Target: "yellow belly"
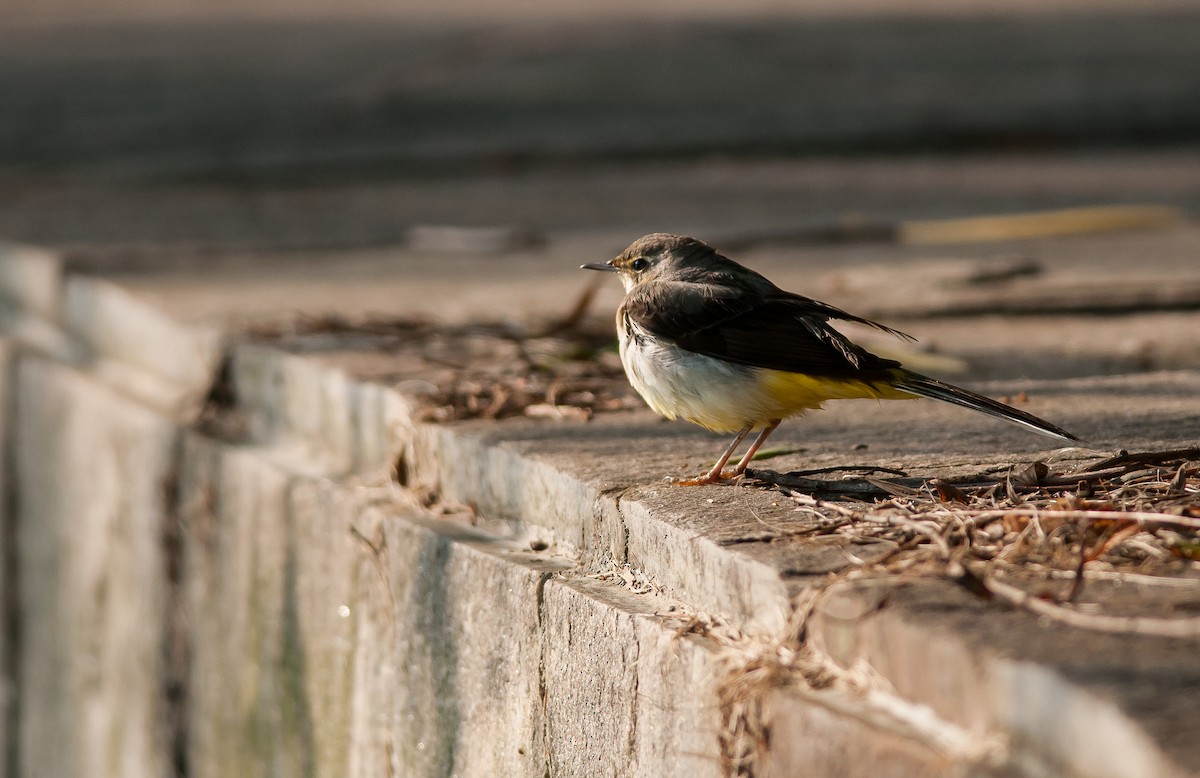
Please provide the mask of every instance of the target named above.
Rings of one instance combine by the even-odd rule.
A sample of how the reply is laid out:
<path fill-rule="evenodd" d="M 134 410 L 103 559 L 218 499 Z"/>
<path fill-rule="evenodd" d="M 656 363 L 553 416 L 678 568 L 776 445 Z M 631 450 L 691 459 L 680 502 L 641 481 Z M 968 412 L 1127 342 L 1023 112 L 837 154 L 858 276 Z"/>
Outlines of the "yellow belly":
<path fill-rule="evenodd" d="M 825 401 L 837 399 L 914 399 L 914 395 L 897 389 L 886 383 L 870 383 L 853 380 L 842 380 L 761 368 L 757 373 L 759 387 L 769 400 L 765 404 L 773 404 L 780 415 L 775 418 L 784 418 L 812 409 L 819 409 Z"/>

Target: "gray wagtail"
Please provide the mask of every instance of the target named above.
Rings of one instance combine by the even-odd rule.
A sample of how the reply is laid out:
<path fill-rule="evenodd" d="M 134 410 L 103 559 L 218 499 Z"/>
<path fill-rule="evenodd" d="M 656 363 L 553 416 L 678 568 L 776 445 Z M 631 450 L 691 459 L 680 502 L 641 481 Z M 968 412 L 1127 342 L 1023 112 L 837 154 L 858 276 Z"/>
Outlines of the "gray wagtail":
<path fill-rule="evenodd" d="M 712 469 L 698 478 L 676 481 L 683 485 L 711 484 L 742 474 L 760 447 L 782 420 L 820 407 L 827 400 L 858 398 L 895 399 L 932 398 L 959 405 L 1068 442 L 1080 439 L 1051 423 L 982 395 L 909 371 L 897 361 L 876 356 L 852 342 L 828 323 L 832 320 L 858 322 L 902 338 L 912 338 L 896 330 L 780 288 L 761 275 L 721 255 L 700 240 L 661 232 L 641 237 L 610 262 L 584 264 L 581 268 L 617 272 L 627 293 L 616 315 L 621 360 L 630 383 L 654 411 L 670 419 L 682 418 L 715 432 L 737 432 Z M 753 430 L 762 430 L 730 474 L 722 470 L 739 444 Z"/>

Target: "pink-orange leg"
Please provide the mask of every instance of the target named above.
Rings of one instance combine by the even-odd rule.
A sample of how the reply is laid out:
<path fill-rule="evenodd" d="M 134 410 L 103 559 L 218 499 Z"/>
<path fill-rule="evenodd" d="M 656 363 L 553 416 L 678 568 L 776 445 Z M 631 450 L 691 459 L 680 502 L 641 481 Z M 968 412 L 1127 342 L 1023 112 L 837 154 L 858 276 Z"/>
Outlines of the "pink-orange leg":
<path fill-rule="evenodd" d="M 728 479 L 742 474 L 756 453 L 767 438 L 777 427 L 781 420 L 773 420 L 757 437 L 731 473 L 728 476 L 722 471 L 736 449 L 746 437 L 753 428 L 749 425 L 741 430 L 720 457 L 712 469 L 702 476 L 695 478 L 674 480 L 675 485 L 688 486 L 721 483 Z"/>
<path fill-rule="evenodd" d="M 744 473 L 748 465 L 751 461 L 762 445 L 778 426 L 782 421 L 777 419 L 768 424 L 757 437 L 743 456 L 734 469 L 734 475 L 740 475 Z"/>

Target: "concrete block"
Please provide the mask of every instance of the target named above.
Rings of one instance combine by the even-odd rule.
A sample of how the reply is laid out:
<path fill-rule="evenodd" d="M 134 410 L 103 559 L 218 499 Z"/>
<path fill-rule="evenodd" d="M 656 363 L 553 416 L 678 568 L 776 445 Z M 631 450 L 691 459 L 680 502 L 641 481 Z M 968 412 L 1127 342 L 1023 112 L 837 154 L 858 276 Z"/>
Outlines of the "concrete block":
<path fill-rule="evenodd" d="M 374 710 L 359 706 L 371 689 L 359 685 L 386 684 L 378 671 L 379 662 L 368 662 L 368 656 L 380 648 L 368 641 L 381 640 L 388 646 L 386 596 L 378 572 L 359 535 L 351 531 L 359 517 L 362 502 L 354 489 L 321 478 L 292 478 L 289 483 L 283 536 L 278 539 L 286 551 L 282 595 L 284 676 L 306 703 L 296 708 L 306 711 L 314 775 L 355 777 L 384 776 L 383 748 L 367 748 L 367 755 L 355 754 L 357 726 L 363 728 L 361 737 L 369 741 L 382 730 L 372 722 Z"/>
<path fill-rule="evenodd" d="M 17 306 L 45 319 L 54 320 L 59 319 L 62 294 L 62 260 L 56 253 L 31 246 L 0 242 L 0 295 Z"/>
<path fill-rule="evenodd" d="M 14 594 L 17 573 L 16 554 L 13 544 L 15 529 L 14 514 L 10 509 L 10 477 L 11 471 L 10 432 L 14 417 L 11 403 L 14 372 L 14 345 L 8 337 L 0 337 L 0 778 L 9 776 L 9 755 L 15 729 L 16 680 L 14 662 L 14 635 L 9 627 L 13 613 L 11 598 Z"/>
<path fill-rule="evenodd" d="M 788 588 L 776 569 L 723 547 L 705 535 L 693 522 L 704 521 L 704 513 L 685 515 L 656 489 L 649 489 L 633 498 L 620 500 L 620 507 L 629 532 L 628 563 L 636 568 L 650 572 L 666 589 L 698 610 L 727 617 L 749 632 L 763 635 L 776 634 L 783 629 L 790 611 Z"/>
<path fill-rule="evenodd" d="M 182 422 L 195 421 L 213 381 L 222 351 L 222 335 L 217 328 L 181 324 L 159 308 L 136 297 L 116 283 L 91 277 L 73 276 L 67 279 L 64 292 L 62 318 L 63 325 L 91 350 L 94 372 L 143 402 Z"/>
<path fill-rule="evenodd" d="M 289 355 L 257 343 L 234 347 L 232 379 L 252 434 L 241 445 L 189 433 L 176 450 L 177 399 L 196 396 L 206 341 L 179 323 L 138 354 L 138 331 L 166 318 L 118 286 L 75 278 L 68 293 L 70 322 L 97 349 L 85 373 L 41 358 L 23 358 L 13 419 L 21 596 L 22 767 L 25 774 L 73 775 L 98 763 L 135 778 L 182 755 L 195 776 L 253 775 L 370 776 L 718 775 L 722 726 L 712 687 L 728 669 L 708 639 L 681 638 L 663 615 L 671 597 L 682 610 L 724 617 L 749 640 L 781 639 L 789 613 L 789 595 L 851 564 L 841 548 L 787 538 L 798 521 L 791 504 L 757 489 L 668 489 L 657 478 L 711 455 L 706 437 L 647 424 L 649 414 L 560 426 L 526 419 L 433 426 L 421 423 L 415 401 L 386 385 L 359 380 L 331 356 Z M 1032 618 L 974 601 L 943 581 L 926 600 L 893 594 L 882 611 L 862 593 L 831 592 L 809 624 L 827 652 L 846 667 L 868 662 L 895 699 L 951 725 L 967 742 L 997 738 L 1011 744 L 1013 774 L 1181 775 L 1186 744 L 1145 712 L 1152 702 L 1185 707 L 1186 695 L 1165 685 L 1195 679 L 1194 663 L 1175 660 L 1190 647 L 1110 641 L 1063 630 L 1044 640 Z M 767 761 L 778 772 L 959 775 L 972 770 L 916 735 L 879 726 L 880 709 L 856 716 L 793 688 L 767 690 L 763 699 L 774 740 Z M 847 438 L 880 420 L 904 436 L 884 457 L 924 457 L 946 441 L 940 429 L 897 412 L 865 409 L 850 428 L 835 415 L 803 428 L 815 455 L 842 462 Z M 468 503 L 494 536 L 455 521 L 411 516 L 368 486 L 401 450 L 400 481 L 448 503 Z M 1192 374 L 1169 380 L 1170 411 L 1150 428 L 1144 415 L 1122 424 L 1165 431 L 1190 418 Z M 631 566 L 664 593 L 636 594 L 587 574 L 614 560 Z M 1123 412 L 1132 392 L 1146 393 L 1144 376 L 1116 393 L 1089 379 L 1087 409 Z M 176 640 L 185 646 L 183 697 L 171 708 L 161 657 Z M 162 548 L 173 503 L 181 536 L 179 559 Z M 546 554 L 530 552 L 530 532 L 551 544 Z"/>
<path fill-rule="evenodd" d="M 413 403 L 411 399 L 383 384 L 354 381 L 352 387 L 351 423 L 355 440 L 353 447 L 354 463 L 352 467 L 355 472 L 391 472 L 397 465 L 396 458 L 399 452 L 404 452 L 406 443 L 412 439 L 413 417 Z"/>
<path fill-rule="evenodd" d="M 305 463 L 311 474 L 346 474 L 354 468 L 357 457 L 358 428 L 354 416 L 357 384 L 338 371 L 328 369 L 315 360 L 288 354 L 262 345 L 240 344 L 230 352 L 232 378 L 240 412 L 246 413 L 251 440 L 279 448 L 289 447 L 293 450 L 289 457 L 299 468 Z"/>
<path fill-rule="evenodd" d="M 55 253 L 34 247 L 0 242 L 0 332 L 25 346 L 41 353 L 54 355 L 65 361 L 79 362 L 86 351 L 69 339 L 60 326 L 63 282 L 61 258 Z"/>
<path fill-rule="evenodd" d="M 721 727 L 714 693 L 716 677 L 715 653 L 695 639 L 683 638 L 650 611 L 655 600 L 622 595 L 622 591 L 586 578 L 548 581 L 544 594 L 544 639 L 543 687 L 553 774 L 559 776 L 720 776 L 717 732 Z"/>
<path fill-rule="evenodd" d="M 1191 736 L 1196 732 L 1185 716 L 1172 716 L 1166 712 L 1179 704 L 1169 698 L 1195 681 L 1182 673 L 1177 677 L 1162 677 L 1158 672 L 1094 666 L 1084 671 L 1087 676 L 1110 675 L 1117 694 L 1112 696 L 1073 683 L 1055 668 L 1028 661 L 997 661 L 985 655 L 982 662 L 990 688 L 986 703 L 1002 728 L 1011 734 L 1017 759 L 1049 766 L 1055 772 L 1101 778 L 1125 778 L 1129 776 L 1153 776 L 1157 778 L 1182 778 L 1197 775 Z M 1134 689 L 1147 699 L 1149 711 L 1141 719 L 1132 718 L 1120 698 Z M 1165 750 L 1163 740 L 1175 740 L 1172 751 Z M 1166 738 L 1161 715 L 1174 736 Z M 1158 675 L 1149 684 L 1145 675 Z M 1147 732 L 1147 724 L 1159 740 Z M 1177 742 L 1181 734 L 1187 745 Z"/>
<path fill-rule="evenodd" d="M 192 323 L 182 324 L 160 307 L 140 298 L 118 283 L 97 277 L 73 275 L 67 279 L 64 291 L 63 323 L 82 340 L 91 345 L 96 352 L 157 374 L 170 381 L 195 390 L 208 391 L 220 353 L 220 334 L 217 328 Z"/>
<path fill-rule="evenodd" d="M 189 683 L 189 759 L 194 776 L 289 775 L 384 777 L 410 773 L 393 771 L 395 700 L 410 693 L 407 685 L 397 686 L 395 666 L 396 614 L 384 557 L 372 551 L 376 541 L 386 555 L 376 512 L 364 514 L 360 489 L 288 469 L 278 450 L 234 445 L 191 434 L 186 441 L 181 477 L 181 521 L 184 532 L 187 619 L 192 656 Z"/>
<path fill-rule="evenodd" d="M 20 775 L 156 777 L 167 773 L 163 670 L 164 600 L 162 531 L 171 489 L 177 434 L 172 424 L 75 369 L 30 356 L 18 362 L 13 421 L 15 513 L 17 528 L 20 624 L 19 687 Z"/>
<path fill-rule="evenodd" d="M 192 662 L 189 707 L 191 765 L 195 775 L 459 776 L 630 775 L 717 775 L 717 717 L 710 690 L 714 669 L 712 651 L 695 639 L 681 639 L 653 613 L 662 601 L 631 596 L 605 583 L 571 574 L 568 581 L 554 577 L 572 565 L 455 522 L 399 516 L 368 490 L 283 469 L 270 451 L 188 436 L 180 489 Z"/>
<path fill-rule="evenodd" d="M 361 584 L 350 612 L 353 654 L 350 660 L 352 673 L 349 729 L 346 739 L 347 760 L 345 774 L 351 778 L 393 778 L 397 775 L 394 741 L 394 698 L 397 693 L 394 645 L 395 628 L 394 609 L 383 564 L 373 552 L 360 548 L 355 551 L 359 561 L 357 581 Z M 374 533 L 369 530 L 362 537 L 371 537 Z"/>
<path fill-rule="evenodd" d="M 363 505 L 363 490 L 284 469 L 272 451 L 189 436 L 181 479 L 181 515 L 185 541 L 186 598 L 191 646 L 189 753 L 194 774 L 202 776 L 292 774 L 344 776 L 544 775 L 546 761 L 539 687 L 540 654 L 538 592 L 545 574 L 563 566 L 507 561 L 507 545 L 488 552 L 475 547 L 493 542 L 476 533 L 407 520 Z"/>
<path fill-rule="evenodd" d="M 870 776 L 874 778 L 950 778 L 991 775 L 976 767 L 959 763 L 911 737 L 874 726 L 854 717 L 843 715 L 810 700 L 799 699 L 785 690 L 775 690 L 765 698 L 763 714 L 771 735 L 768 748 L 763 752 L 763 778 L 783 778 L 800 775 L 816 778 L 841 778 L 845 776 Z"/>
<path fill-rule="evenodd" d="M 312 775 L 317 758 L 308 693 L 304 650 L 299 631 L 295 545 L 288 532 L 288 474 L 251 452 L 189 435 L 185 448 L 179 483 L 184 579 L 182 601 L 189 630 L 190 664 L 188 679 L 188 759 L 194 776 Z"/>
<path fill-rule="evenodd" d="M 542 650 L 539 596 L 545 577 L 562 564 L 540 563 L 518 555 L 513 562 L 503 558 L 504 544 L 479 538 L 456 542 L 442 532 L 394 518 L 383 523 L 388 571 L 394 605 L 393 745 L 397 775 L 425 776 L 474 775 L 543 776 L 547 769 L 545 714 L 540 694 Z"/>
<path fill-rule="evenodd" d="M 348 473 L 372 472 L 392 468 L 398 452 L 410 449 L 415 432 L 414 400 L 383 383 L 355 380 L 339 368 L 325 364 L 315 357 L 290 354 L 261 344 L 241 342 L 232 345 L 229 352 L 229 375 L 239 411 L 248 420 L 248 438 L 286 453 L 294 468 L 318 475 L 344 475 Z"/>
<path fill-rule="evenodd" d="M 814 639 L 845 667 L 863 661 L 883 675 L 901 698 L 929 708 L 932 713 L 977 737 L 999 736 L 1010 743 L 1009 768 L 1022 775 L 1063 774 L 1113 778 L 1120 776 L 1179 776 L 1193 774 L 1186 769 L 1188 748 L 1172 739 L 1157 715 L 1147 716 L 1144 707 L 1165 708 L 1171 695 L 1196 679 L 1189 641 L 1069 630 L 1042 623 L 1026 612 L 995 610 L 964 592 L 927 582 L 899 587 L 884 580 L 832 589 L 812 619 Z M 1175 716 L 1172 727 L 1189 728 L 1192 712 Z M 878 607 L 886 596 L 888 607 Z"/>
<path fill-rule="evenodd" d="M 492 431 L 452 428 L 425 424 L 418 427 L 416 444 L 422 451 L 415 477 L 422 484 L 434 485 L 447 500 L 469 505 L 490 517 L 537 525 L 551 531 L 557 543 L 574 552 L 593 554 L 597 549 L 616 555 L 624 553 L 617 541 L 620 532 L 597 526 L 595 489 L 587 483 L 566 474 L 552 462 L 542 461 L 511 445 L 499 444 L 487 434 Z"/>

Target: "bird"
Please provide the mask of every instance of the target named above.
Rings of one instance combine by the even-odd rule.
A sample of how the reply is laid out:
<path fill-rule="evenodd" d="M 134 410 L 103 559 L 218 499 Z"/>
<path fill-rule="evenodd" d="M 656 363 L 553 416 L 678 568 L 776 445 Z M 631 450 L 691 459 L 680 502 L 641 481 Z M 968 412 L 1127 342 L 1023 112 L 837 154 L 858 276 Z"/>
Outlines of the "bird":
<path fill-rule="evenodd" d="M 724 256 L 699 239 L 667 232 L 643 235 L 609 262 L 583 264 L 580 268 L 617 273 L 626 294 L 615 315 L 620 357 L 628 381 L 654 412 L 669 419 L 683 419 L 717 433 L 737 433 L 710 471 L 695 478 L 674 479 L 680 486 L 723 483 L 741 476 L 762 445 L 783 420 L 802 415 L 833 399 L 937 399 L 1005 420 L 1072 445 L 1081 439 L 1054 424 L 975 392 L 908 370 L 897 361 L 872 354 L 835 329 L 831 321 L 855 322 L 909 341 L 912 336 L 820 301 L 781 289 L 764 276 Z M 724 468 L 745 437 L 757 429 L 758 434 L 731 472 Z"/>

